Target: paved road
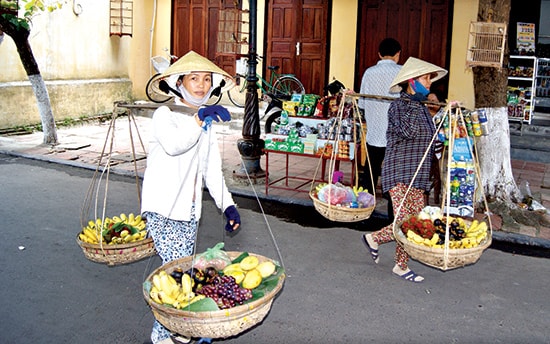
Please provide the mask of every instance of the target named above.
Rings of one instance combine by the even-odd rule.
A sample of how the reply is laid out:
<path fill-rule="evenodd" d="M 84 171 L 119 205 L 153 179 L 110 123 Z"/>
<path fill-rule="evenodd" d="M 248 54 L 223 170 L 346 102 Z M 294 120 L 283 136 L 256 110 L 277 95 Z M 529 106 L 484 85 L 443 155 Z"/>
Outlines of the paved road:
<path fill-rule="evenodd" d="M 367 255 L 356 230 L 345 228 L 321 228 L 304 227 L 242 208 L 243 229 L 234 236 L 224 236 L 222 219 L 211 200 L 206 199 L 201 223 L 198 244 L 199 252 L 223 240 L 228 250 L 250 251 L 277 259 L 277 252 L 269 234 L 270 227 L 278 245 L 288 276 L 284 288 L 263 323 L 240 336 L 217 342 L 238 343 L 549 343 L 550 291 L 548 284 L 550 266 L 547 259 L 516 255 L 488 249 L 476 264 L 464 268 L 443 272 L 412 261 L 411 268 L 427 277 L 423 284 L 414 284 L 401 280 L 390 273 L 394 247 L 391 243 L 382 247 L 380 265 L 375 265 Z M 8 344 L 31 343 L 143 343 L 148 341 L 153 316 L 142 296 L 141 285 L 146 276 L 161 264 L 157 257 L 127 265 L 110 267 L 88 261 L 74 240 L 80 225 L 80 211 L 92 177 L 92 171 L 9 156 L 0 155 L 0 211 L 2 239 L 0 245 L 0 276 L 3 294 L 1 300 L 0 342 Z M 136 188 L 133 178 L 110 176 L 108 207 L 113 214 L 136 211 Z"/>

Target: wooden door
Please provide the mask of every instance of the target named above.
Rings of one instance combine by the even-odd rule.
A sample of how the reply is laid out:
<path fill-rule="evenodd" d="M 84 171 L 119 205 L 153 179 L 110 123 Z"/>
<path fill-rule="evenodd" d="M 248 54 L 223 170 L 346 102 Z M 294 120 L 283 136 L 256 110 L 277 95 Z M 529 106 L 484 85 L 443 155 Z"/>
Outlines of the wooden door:
<path fill-rule="evenodd" d="M 362 75 L 365 69 L 377 63 L 378 59 L 378 46 L 381 40 L 387 37 L 392 37 L 400 42 L 402 49 L 400 64 L 405 63 L 406 59 L 411 56 L 419 58 L 448 69 L 449 63 L 451 26 L 452 0 L 359 0 L 359 10 L 356 71 L 354 89 L 359 90 Z"/>
<path fill-rule="evenodd" d="M 235 75 L 235 56 L 227 55 L 220 56 L 216 54 L 216 46 L 218 31 L 219 14 L 221 10 L 235 7 L 234 1 L 212 0 L 173 0 L 172 4 L 173 8 L 172 25 L 172 54 L 179 56 L 186 54 L 189 50 L 193 50 L 213 61 L 220 67 L 232 75 Z M 242 1 L 238 1 L 236 6 L 240 6 Z"/>
<path fill-rule="evenodd" d="M 265 57 L 264 66 L 273 65 L 281 66 L 279 72 L 295 74 L 304 85 L 307 93 L 322 94 L 323 88 L 327 82 L 327 41 L 329 17 L 329 0 L 274 0 L 269 2 L 267 13 L 266 27 L 267 31 L 265 50 Z M 269 78 L 269 74 L 264 77 Z"/>

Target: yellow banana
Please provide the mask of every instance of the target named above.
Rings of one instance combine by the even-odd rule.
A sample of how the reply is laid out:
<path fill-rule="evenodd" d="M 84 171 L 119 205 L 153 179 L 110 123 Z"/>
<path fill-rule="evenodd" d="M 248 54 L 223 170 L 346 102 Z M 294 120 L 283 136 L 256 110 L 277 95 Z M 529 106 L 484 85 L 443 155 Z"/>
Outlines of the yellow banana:
<path fill-rule="evenodd" d="M 155 274 L 152 279 L 153 285 L 157 290 L 161 290 L 162 287 L 160 282 L 160 278 L 159 274 Z"/>
<path fill-rule="evenodd" d="M 115 215 L 115 216 L 112 217 L 112 219 L 114 223 L 123 222 L 123 221 L 120 217 Z"/>
<path fill-rule="evenodd" d="M 129 213 L 128 215 L 128 219 L 127 220 L 128 224 L 133 225 L 135 220 L 135 215 L 133 213 Z"/>
<path fill-rule="evenodd" d="M 434 234 L 431 239 L 430 242 L 430 246 L 432 246 L 432 247 L 436 245 L 439 240 L 439 235 L 435 233 Z"/>
<path fill-rule="evenodd" d="M 473 221 L 467 230 L 466 233 L 474 232 L 476 231 L 479 224 L 479 221 L 477 220 L 473 220 Z"/>
<path fill-rule="evenodd" d="M 158 293 L 158 289 L 154 286 L 151 288 L 150 295 L 150 296 L 153 300 L 154 301 L 159 304 L 162 304 L 162 302 L 159 297 Z"/>
<path fill-rule="evenodd" d="M 187 294 L 191 292 L 192 292 L 192 284 L 191 279 L 189 274 L 185 273 L 182 275 L 181 282 L 181 288 L 183 293 Z"/>
<path fill-rule="evenodd" d="M 81 233 L 79 235 L 79 239 L 84 242 L 88 243 L 92 243 L 91 241 L 85 234 Z"/>
<path fill-rule="evenodd" d="M 163 290 L 159 290 L 158 295 L 158 297 L 162 304 L 168 304 L 173 305 L 176 301 L 176 299 L 175 299 L 169 295 L 168 294 L 168 293 Z"/>
<path fill-rule="evenodd" d="M 120 218 L 123 222 L 127 223 L 128 219 L 127 215 L 123 213 L 120 214 Z"/>
<path fill-rule="evenodd" d="M 86 227 L 83 231 L 83 234 L 87 237 L 89 238 L 91 243 L 97 243 L 99 242 L 97 234 L 94 230 L 87 228 Z"/>
<path fill-rule="evenodd" d="M 88 224 L 88 228 L 89 227 L 93 229 L 95 229 L 96 225 L 96 222 L 93 220 L 89 220 Z"/>

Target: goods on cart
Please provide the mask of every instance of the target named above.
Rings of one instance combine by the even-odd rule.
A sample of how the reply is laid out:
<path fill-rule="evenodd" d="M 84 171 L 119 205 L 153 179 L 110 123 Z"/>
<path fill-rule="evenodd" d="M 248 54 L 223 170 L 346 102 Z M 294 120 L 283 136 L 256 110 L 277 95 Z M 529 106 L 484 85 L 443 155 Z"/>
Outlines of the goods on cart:
<path fill-rule="evenodd" d="M 171 331 L 189 337 L 225 338 L 236 335 L 261 322 L 270 310 L 273 300 L 282 288 L 285 278 L 284 269 L 276 262 L 263 256 L 246 252 L 225 252 L 232 259 L 222 270 L 211 266 L 201 269 L 196 267 L 196 255 L 175 260 L 156 269 L 146 280 L 143 285 L 144 298 L 151 308 L 156 319 Z"/>
<path fill-rule="evenodd" d="M 147 238 L 146 224 L 140 215 L 135 215 L 131 213 L 127 215 L 123 213 L 119 216 L 107 217 L 104 219 L 89 220 L 87 224 L 77 236 L 77 243 L 81 247 L 86 258 L 99 263 L 106 263 L 110 265 L 122 264 L 131 262 L 156 254 L 153 242 L 151 238 Z"/>
<path fill-rule="evenodd" d="M 342 180 L 337 177 L 339 171 L 335 171 L 336 159 L 354 156 L 350 151 L 351 143 L 347 140 L 352 140 L 355 148 L 360 142 L 366 153 L 366 141 L 363 131 L 359 129 L 359 136 L 354 128 L 362 126 L 362 116 L 358 109 L 356 99 L 340 94 L 340 101 L 337 116 L 331 120 L 331 126 L 328 132 L 328 141 L 318 153 L 321 157 L 320 162 L 328 157 L 330 159 L 328 183 L 324 182 L 315 185 L 315 174 L 310 192 L 310 196 L 317 211 L 326 218 L 332 221 L 347 222 L 355 222 L 368 219 L 376 207 L 376 196 L 368 192 L 358 185 L 358 179 L 352 180 L 353 186 L 344 185 Z M 356 177 L 358 174 L 358 160 L 357 157 L 352 161 Z M 367 155 L 367 161 L 370 170 L 370 162 Z"/>

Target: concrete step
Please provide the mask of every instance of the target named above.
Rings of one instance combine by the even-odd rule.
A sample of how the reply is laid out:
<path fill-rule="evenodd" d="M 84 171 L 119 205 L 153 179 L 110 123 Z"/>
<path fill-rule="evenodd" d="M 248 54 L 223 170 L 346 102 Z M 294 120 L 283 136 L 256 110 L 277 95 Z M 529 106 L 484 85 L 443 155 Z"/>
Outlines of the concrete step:
<path fill-rule="evenodd" d="M 510 123 L 510 132 L 511 158 L 514 159 L 531 161 L 535 162 L 550 163 L 550 122 L 539 120 L 538 122 L 534 122 L 530 125 L 518 123 Z"/>

